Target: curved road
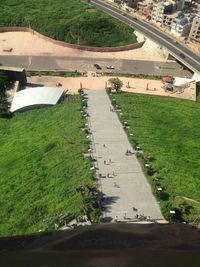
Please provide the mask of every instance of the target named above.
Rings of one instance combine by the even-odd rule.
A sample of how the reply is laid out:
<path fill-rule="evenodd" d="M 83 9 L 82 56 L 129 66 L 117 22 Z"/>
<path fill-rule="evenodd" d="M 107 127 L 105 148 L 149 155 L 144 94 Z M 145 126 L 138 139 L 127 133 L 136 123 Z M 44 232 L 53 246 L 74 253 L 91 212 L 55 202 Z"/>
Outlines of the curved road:
<path fill-rule="evenodd" d="M 91 0 L 91 2 L 103 10 L 107 13 L 128 25 L 142 32 L 144 35 L 153 40 L 157 43 L 165 47 L 170 53 L 171 54 L 185 65 L 191 69 L 191 70 L 200 74 L 200 57 L 195 54 L 183 45 L 179 43 L 177 44 L 173 43 L 173 39 L 171 38 L 166 34 L 156 28 L 150 24 L 140 20 L 127 13 L 126 13 L 125 17 L 119 9 L 103 1 L 99 0 Z M 179 54 L 182 53 L 182 56 Z"/>

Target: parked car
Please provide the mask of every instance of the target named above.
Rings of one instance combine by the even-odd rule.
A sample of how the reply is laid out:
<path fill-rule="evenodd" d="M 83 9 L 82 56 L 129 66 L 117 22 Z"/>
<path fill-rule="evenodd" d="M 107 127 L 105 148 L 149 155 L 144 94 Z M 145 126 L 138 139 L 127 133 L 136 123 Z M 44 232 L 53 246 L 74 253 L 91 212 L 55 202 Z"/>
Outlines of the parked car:
<path fill-rule="evenodd" d="M 94 66 L 96 69 L 102 69 L 101 66 L 95 63 Z"/>
<path fill-rule="evenodd" d="M 114 66 L 110 65 L 111 66 L 107 66 L 107 69 L 115 69 Z"/>

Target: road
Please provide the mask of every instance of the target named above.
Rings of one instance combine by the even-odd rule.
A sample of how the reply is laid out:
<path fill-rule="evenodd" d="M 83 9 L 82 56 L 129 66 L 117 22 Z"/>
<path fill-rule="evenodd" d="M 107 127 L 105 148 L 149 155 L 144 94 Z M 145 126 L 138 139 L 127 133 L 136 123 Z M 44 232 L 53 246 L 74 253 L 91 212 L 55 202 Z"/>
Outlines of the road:
<path fill-rule="evenodd" d="M 98 63 L 102 68 L 102 72 L 109 71 L 106 68 L 107 65 L 114 65 L 115 69 L 111 72 L 122 73 L 142 74 L 161 75 L 172 75 L 176 74 L 178 76 L 191 78 L 191 74 L 187 69 L 183 70 L 181 66 L 176 62 L 159 62 L 139 60 L 126 60 L 118 59 L 96 58 L 68 57 L 44 56 L 0 56 L 0 63 L 7 66 L 17 67 L 21 67 L 30 70 L 62 70 L 71 71 L 75 70 L 82 71 L 97 71 L 95 67 L 94 68 L 94 63 Z"/>
<path fill-rule="evenodd" d="M 141 32 L 146 36 L 167 49 L 174 56 L 192 70 L 200 74 L 200 57 L 195 54 L 191 51 L 185 46 L 179 43 L 177 44 L 173 43 L 173 39 L 163 32 L 156 28 L 150 24 L 138 19 L 127 13 L 126 12 L 126 16 L 122 15 L 120 10 L 114 6 L 99 0 L 91 0 L 91 3 L 95 4 L 97 6 L 107 13 L 128 25 Z M 184 58 L 180 56 L 180 52 L 181 53 L 185 56 Z"/>
<path fill-rule="evenodd" d="M 144 214 L 145 216 L 149 216 L 153 219 L 163 220 L 158 204 L 151 191 L 150 186 L 142 170 L 135 154 L 127 155 L 126 154 L 127 149 L 133 152 L 133 150 L 130 144 L 116 113 L 112 109 L 111 103 L 105 90 L 84 90 L 88 98 L 88 114 L 89 112 L 88 122 L 91 134 L 90 135 L 92 146 L 93 156 L 95 159 L 99 188 L 102 193 L 103 199 L 101 202 L 103 209 L 103 217 L 110 221 L 130 221 L 134 221 L 136 214 Z M 137 210 L 133 210 L 134 206 Z"/>

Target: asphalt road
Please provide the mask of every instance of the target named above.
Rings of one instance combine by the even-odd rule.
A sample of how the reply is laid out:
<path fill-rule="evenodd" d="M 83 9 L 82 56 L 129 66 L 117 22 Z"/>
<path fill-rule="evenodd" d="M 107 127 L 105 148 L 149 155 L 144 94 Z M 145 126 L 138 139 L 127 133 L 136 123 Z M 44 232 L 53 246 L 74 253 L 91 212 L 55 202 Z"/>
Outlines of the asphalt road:
<path fill-rule="evenodd" d="M 97 70 L 94 66 L 95 63 L 98 63 L 103 69 L 98 71 L 103 71 L 103 72 L 111 70 L 107 70 L 106 66 L 112 65 L 116 68 L 111 72 L 139 74 L 166 75 L 174 75 L 182 77 L 186 77 L 190 78 L 191 74 L 188 70 L 184 69 L 176 62 L 160 62 L 137 60 L 108 59 L 106 58 L 93 58 L 71 57 L 65 57 L 43 56 L 0 56 L 0 63 L 7 66 L 20 67 L 24 68 L 28 70 L 53 70 L 72 71 L 76 70 L 81 71 L 97 71 Z"/>
<path fill-rule="evenodd" d="M 91 0 L 91 2 L 109 14 L 120 20 L 131 27 L 142 32 L 144 35 L 158 43 L 163 46 L 170 51 L 172 55 L 182 62 L 187 66 L 191 68 L 194 72 L 198 72 L 200 75 L 200 57 L 193 53 L 193 52 L 183 45 L 179 43 L 177 44 L 173 43 L 173 39 L 163 32 L 159 30 L 150 24 L 138 19 L 127 13 L 126 12 L 126 16 L 124 16 L 119 12 L 123 12 L 117 8 L 108 4 L 103 1 L 97 0 Z M 180 53 L 184 54 L 184 58 L 180 56 Z"/>

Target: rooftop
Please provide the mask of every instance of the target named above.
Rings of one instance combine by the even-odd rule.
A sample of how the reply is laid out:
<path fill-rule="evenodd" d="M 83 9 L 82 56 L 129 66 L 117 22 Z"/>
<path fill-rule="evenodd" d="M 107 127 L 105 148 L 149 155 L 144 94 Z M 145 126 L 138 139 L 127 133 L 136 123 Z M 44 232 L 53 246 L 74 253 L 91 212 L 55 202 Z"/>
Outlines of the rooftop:
<path fill-rule="evenodd" d="M 0 65 L 0 70 L 4 71 L 8 70 L 6 71 L 14 71 L 19 72 L 23 72 L 24 68 L 12 67 Z"/>

